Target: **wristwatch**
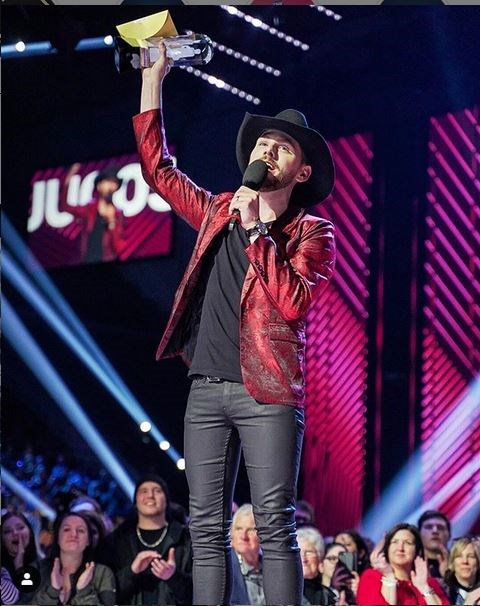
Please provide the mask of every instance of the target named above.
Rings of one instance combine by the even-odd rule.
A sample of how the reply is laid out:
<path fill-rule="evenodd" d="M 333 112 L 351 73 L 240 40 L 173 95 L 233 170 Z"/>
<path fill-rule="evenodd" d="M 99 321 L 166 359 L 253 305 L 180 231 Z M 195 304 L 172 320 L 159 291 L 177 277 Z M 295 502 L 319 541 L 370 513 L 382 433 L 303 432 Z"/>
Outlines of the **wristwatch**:
<path fill-rule="evenodd" d="M 246 230 L 247 235 L 249 238 L 255 235 L 260 235 L 264 236 L 268 235 L 269 231 L 269 227 L 263 222 L 259 220 L 258 220 L 256 224 L 251 228 Z"/>

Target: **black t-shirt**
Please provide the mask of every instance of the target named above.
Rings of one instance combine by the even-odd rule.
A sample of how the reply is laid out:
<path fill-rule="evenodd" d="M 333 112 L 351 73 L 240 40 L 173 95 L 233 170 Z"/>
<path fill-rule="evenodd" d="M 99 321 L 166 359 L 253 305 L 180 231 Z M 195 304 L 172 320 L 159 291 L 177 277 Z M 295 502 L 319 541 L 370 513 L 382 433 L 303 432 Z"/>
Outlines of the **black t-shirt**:
<path fill-rule="evenodd" d="M 245 230 L 236 222 L 233 231 L 225 230 L 221 235 L 207 284 L 202 310 L 197 341 L 189 373 L 190 378 L 194 375 L 210 375 L 237 382 L 243 382 L 240 365 L 240 307 L 241 293 L 249 263 L 244 249 L 250 244 Z"/>
<path fill-rule="evenodd" d="M 107 227 L 107 221 L 97 213 L 92 231 L 89 235 L 86 253 L 85 255 L 84 262 L 100 262 L 103 258 L 103 236 Z"/>

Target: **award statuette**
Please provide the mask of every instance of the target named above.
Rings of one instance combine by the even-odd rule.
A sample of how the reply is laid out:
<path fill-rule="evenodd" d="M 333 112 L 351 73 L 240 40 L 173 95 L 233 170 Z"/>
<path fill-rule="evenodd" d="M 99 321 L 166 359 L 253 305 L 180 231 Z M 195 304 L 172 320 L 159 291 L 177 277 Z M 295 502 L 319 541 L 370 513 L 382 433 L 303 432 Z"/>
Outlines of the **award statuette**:
<path fill-rule="evenodd" d="M 211 41 L 206 35 L 198 34 L 179 35 L 167 9 L 155 14 L 119 25 L 116 28 L 120 35 L 114 37 L 115 47 L 115 62 L 118 73 L 151 66 L 160 56 L 158 45 L 161 41 L 165 44 L 168 57 L 173 61 L 172 66 L 193 65 L 203 65 L 209 62 L 213 55 L 213 45 Z"/>

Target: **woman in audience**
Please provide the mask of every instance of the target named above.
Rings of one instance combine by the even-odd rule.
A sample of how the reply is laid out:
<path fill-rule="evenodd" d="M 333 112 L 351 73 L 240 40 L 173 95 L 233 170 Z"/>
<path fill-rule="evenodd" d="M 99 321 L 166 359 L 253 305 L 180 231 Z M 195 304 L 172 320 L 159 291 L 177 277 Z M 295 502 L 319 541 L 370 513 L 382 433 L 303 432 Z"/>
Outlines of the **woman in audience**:
<path fill-rule="evenodd" d="M 341 603 L 345 603 L 352 604 L 356 603 L 356 595 L 359 579 L 358 573 L 349 570 L 346 565 L 341 562 L 339 556 L 342 554 L 348 553 L 346 549 L 342 544 L 333 542 L 327 545 L 325 549 L 325 555 L 319 567 L 322 584 L 330 589 Z"/>
<path fill-rule="evenodd" d="M 450 603 L 455 606 L 470 605 L 476 604 L 480 599 L 480 548 L 477 542 L 468 537 L 463 537 L 455 540 L 450 551 L 448 563 L 448 568 L 445 575 L 445 581 L 448 588 Z"/>
<path fill-rule="evenodd" d="M 369 567 L 369 552 L 367 544 L 361 535 L 353 529 L 348 529 L 337 534 L 334 539 L 334 542 L 342 544 L 348 552 L 354 554 L 356 559 L 356 571 L 361 574 L 365 569 Z"/>
<path fill-rule="evenodd" d="M 12 513 L 10 512 L 3 515 L 1 519 L 2 555 L 2 566 L 7 569 L 11 577 L 15 575 L 15 571 L 25 566 L 38 566 L 39 556 L 36 545 L 34 533 L 31 525 L 27 518 L 21 513 Z"/>
<path fill-rule="evenodd" d="M 357 596 L 357 602 L 363 606 L 392 605 L 400 605 L 405 606 L 416 605 L 423 606 L 428 605 L 437 606 L 450 604 L 448 599 L 437 580 L 428 577 L 428 567 L 423 555 L 423 549 L 421 537 L 416 527 L 409 524 L 403 523 L 395 526 L 386 534 L 383 550 L 376 557 L 374 569 L 367 569 L 361 576 Z"/>
<path fill-rule="evenodd" d="M 19 599 L 19 592 L 17 588 L 13 582 L 10 574 L 7 569 L 2 566 L 1 569 L 1 603 L 7 605 L 16 604 Z"/>
<path fill-rule="evenodd" d="M 55 529 L 51 558 L 42 562 L 40 566 L 40 571 L 42 580 L 40 588 L 33 598 L 33 603 L 40 606 L 61 605 L 67 604 L 72 605 L 113 606 L 115 602 L 115 586 L 114 575 L 108 567 L 94 562 L 92 558 L 92 532 L 87 520 L 83 514 L 69 512 L 57 521 Z"/>

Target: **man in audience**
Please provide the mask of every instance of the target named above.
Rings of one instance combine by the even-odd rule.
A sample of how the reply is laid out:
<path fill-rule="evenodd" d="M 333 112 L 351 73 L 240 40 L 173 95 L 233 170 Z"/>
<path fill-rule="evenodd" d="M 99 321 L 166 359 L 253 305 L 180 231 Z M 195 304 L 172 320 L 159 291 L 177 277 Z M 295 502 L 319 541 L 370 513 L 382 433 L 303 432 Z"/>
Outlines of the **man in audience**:
<path fill-rule="evenodd" d="M 233 589 L 231 605 L 247 605 L 262 606 L 266 604 L 263 588 L 263 581 L 260 542 L 256 529 L 252 505 L 245 504 L 238 508 L 233 518 L 231 536 L 231 542 L 233 550 Z"/>
<path fill-rule="evenodd" d="M 303 600 L 302 605 L 307 606 L 311 605 L 330 606 L 336 604 L 337 600 L 337 596 L 332 589 L 322 584 L 322 577 L 320 573 L 321 564 L 325 554 L 325 545 L 323 537 L 317 529 L 313 527 L 303 526 L 297 530 L 297 539 L 301 554 L 302 567 L 304 580 Z"/>
<path fill-rule="evenodd" d="M 117 598 L 119 604 L 166 605 L 192 603 L 191 552 L 191 543 L 187 528 L 170 516 L 168 488 L 164 480 L 155 474 L 146 474 L 138 481 L 135 488 L 134 499 L 136 514 L 133 519 L 127 520 L 108 536 L 100 547 L 99 560 L 111 567 L 116 576 L 117 586 Z"/>
<path fill-rule="evenodd" d="M 444 513 L 434 510 L 426 510 L 420 517 L 417 524 L 421 536 L 426 558 L 428 562 L 430 576 L 438 578 L 443 578 L 448 566 L 448 557 L 449 553 L 447 545 L 451 535 L 451 528 L 450 521 Z"/>

